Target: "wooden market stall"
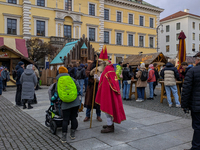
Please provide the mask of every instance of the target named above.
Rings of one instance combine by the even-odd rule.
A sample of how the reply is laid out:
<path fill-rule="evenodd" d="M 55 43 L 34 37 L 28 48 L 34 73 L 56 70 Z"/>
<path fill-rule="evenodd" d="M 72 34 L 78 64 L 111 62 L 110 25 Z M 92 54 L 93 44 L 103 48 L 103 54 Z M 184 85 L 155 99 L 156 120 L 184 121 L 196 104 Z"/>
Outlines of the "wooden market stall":
<path fill-rule="evenodd" d="M 19 61 L 22 61 L 26 64 L 34 63 L 34 62 L 28 59 L 28 52 L 26 46 L 26 41 L 23 39 L 6 38 L 0 37 L 0 66 L 2 66 L 7 67 L 10 73 L 10 81 L 8 82 L 8 86 L 14 86 L 16 85 L 16 81 L 12 79 L 12 70 L 14 70 L 16 65 L 17 65 Z"/>

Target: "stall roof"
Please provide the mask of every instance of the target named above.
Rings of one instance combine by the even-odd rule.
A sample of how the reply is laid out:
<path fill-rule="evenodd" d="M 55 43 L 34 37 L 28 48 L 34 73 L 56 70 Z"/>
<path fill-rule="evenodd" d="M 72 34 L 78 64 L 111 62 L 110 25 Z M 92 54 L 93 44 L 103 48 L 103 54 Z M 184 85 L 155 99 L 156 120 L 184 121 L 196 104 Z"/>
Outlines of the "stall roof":
<path fill-rule="evenodd" d="M 63 48 L 58 54 L 52 61 L 50 64 L 52 65 L 57 64 L 63 63 L 61 59 L 60 58 L 61 56 L 63 60 L 65 55 L 66 57 L 69 52 L 70 54 L 70 52 L 75 45 L 77 44 L 78 40 L 77 41 L 71 42 L 66 44 Z"/>
<path fill-rule="evenodd" d="M 123 63 L 126 64 L 124 63 L 129 63 L 129 65 L 134 66 L 140 65 L 141 62 L 143 62 L 147 65 L 148 65 L 154 62 L 162 62 L 166 63 L 167 61 L 165 57 L 162 53 L 149 53 L 149 54 L 133 55 L 132 55 L 125 59 Z"/>

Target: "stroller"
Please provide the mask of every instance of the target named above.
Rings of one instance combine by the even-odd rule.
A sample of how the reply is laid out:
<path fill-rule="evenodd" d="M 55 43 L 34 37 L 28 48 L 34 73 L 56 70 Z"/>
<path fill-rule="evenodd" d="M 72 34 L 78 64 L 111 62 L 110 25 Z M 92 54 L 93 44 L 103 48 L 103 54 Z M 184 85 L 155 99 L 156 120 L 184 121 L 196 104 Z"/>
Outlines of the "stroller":
<path fill-rule="evenodd" d="M 63 119 L 62 111 L 61 108 L 62 100 L 59 99 L 57 93 L 58 92 L 55 92 L 56 87 L 56 83 L 53 83 L 49 88 L 48 92 L 49 96 L 50 104 L 51 104 L 47 111 L 46 112 L 46 116 L 45 125 L 50 128 L 50 132 L 55 135 L 57 130 L 57 128 L 62 127 Z M 77 121 L 77 125 L 76 130 L 78 127 L 78 121 L 76 120 Z M 70 122 L 69 120 L 69 122 L 68 125 Z"/>

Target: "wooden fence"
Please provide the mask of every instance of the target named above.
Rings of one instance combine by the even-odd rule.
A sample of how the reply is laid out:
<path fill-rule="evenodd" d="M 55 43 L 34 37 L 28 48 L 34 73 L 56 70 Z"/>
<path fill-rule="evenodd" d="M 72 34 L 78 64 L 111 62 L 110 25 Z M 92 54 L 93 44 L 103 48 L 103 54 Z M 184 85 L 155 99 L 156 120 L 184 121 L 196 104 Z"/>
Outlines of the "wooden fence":
<path fill-rule="evenodd" d="M 49 69 L 43 69 L 41 70 L 42 74 L 40 80 L 41 80 L 41 84 L 43 85 L 47 85 L 48 86 L 55 82 L 56 82 L 55 77 L 56 79 L 57 69 L 55 68 L 51 70 Z"/>

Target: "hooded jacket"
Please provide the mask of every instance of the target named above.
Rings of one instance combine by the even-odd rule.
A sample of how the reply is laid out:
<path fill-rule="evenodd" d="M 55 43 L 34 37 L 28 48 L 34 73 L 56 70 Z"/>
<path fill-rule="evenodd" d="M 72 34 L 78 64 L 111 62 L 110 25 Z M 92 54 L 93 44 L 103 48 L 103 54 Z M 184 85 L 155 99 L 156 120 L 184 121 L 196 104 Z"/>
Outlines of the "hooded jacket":
<path fill-rule="evenodd" d="M 82 63 L 78 68 L 76 73 L 77 77 L 76 79 L 78 80 L 85 79 L 86 78 L 84 65 Z M 82 75 L 78 76 L 79 72 L 81 74 Z"/>
<path fill-rule="evenodd" d="M 20 78 L 22 74 L 24 71 L 24 69 L 19 65 L 18 64 L 15 68 L 15 69 L 17 72 L 17 76 L 16 83 L 17 85 L 22 84 L 20 82 Z"/>
<path fill-rule="evenodd" d="M 117 65 L 116 68 L 116 73 L 118 80 L 122 80 L 122 78 L 120 78 L 120 76 L 122 72 L 122 66 L 121 65 Z"/>
<path fill-rule="evenodd" d="M 154 67 L 150 67 L 150 69 L 148 71 L 148 80 L 146 81 L 151 82 L 155 82 L 156 81 L 155 70 L 154 72 Z"/>

